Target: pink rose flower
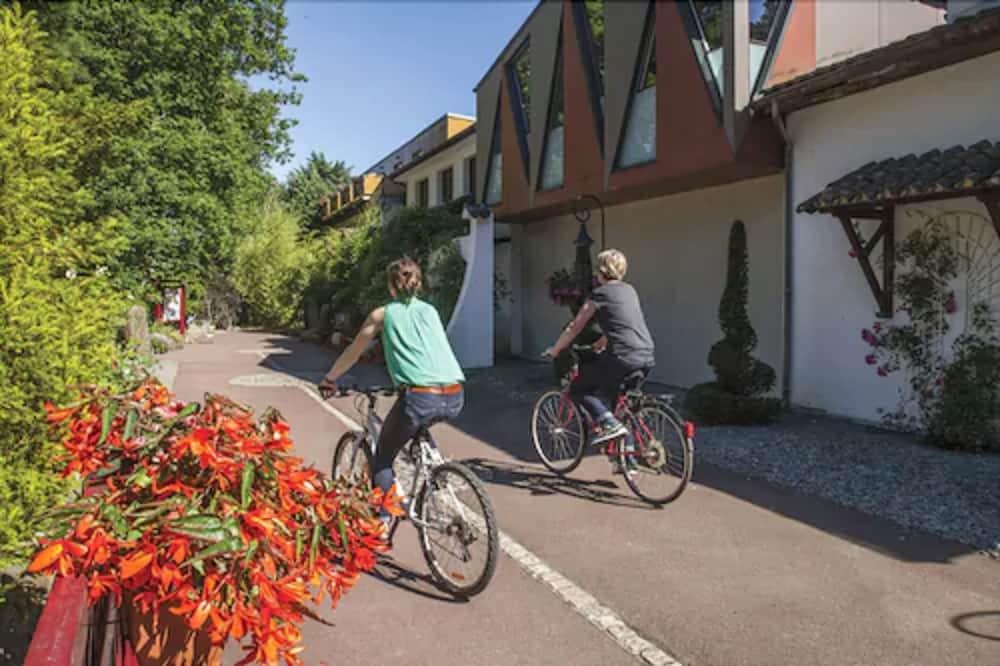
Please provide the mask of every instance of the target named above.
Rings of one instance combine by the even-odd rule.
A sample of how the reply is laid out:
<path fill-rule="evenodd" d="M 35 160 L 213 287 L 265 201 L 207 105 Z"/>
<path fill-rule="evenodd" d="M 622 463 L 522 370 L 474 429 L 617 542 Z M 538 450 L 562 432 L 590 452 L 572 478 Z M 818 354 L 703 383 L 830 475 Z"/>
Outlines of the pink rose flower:
<path fill-rule="evenodd" d="M 952 292 L 948 297 L 945 303 L 945 311 L 949 314 L 954 314 L 957 310 L 957 303 L 956 298 L 954 293 Z"/>
<path fill-rule="evenodd" d="M 870 354 L 865 357 L 866 364 L 870 365 L 875 365 L 877 362 L 876 356 L 874 354 Z"/>
<path fill-rule="evenodd" d="M 885 377 L 888 375 L 888 371 L 885 366 L 880 366 L 877 371 L 877 374 L 881 377 Z"/>

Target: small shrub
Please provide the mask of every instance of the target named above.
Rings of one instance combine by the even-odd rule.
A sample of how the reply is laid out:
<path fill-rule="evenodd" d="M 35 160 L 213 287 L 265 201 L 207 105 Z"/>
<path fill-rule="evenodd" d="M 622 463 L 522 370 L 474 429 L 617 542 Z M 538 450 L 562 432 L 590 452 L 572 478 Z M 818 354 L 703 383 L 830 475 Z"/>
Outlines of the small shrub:
<path fill-rule="evenodd" d="M 731 227 L 726 285 L 719 305 L 719 323 L 725 337 L 712 346 L 707 361 L 716 374 L 716 382 L 697 386 L 688 393 L 687 409 L 700 423 L 766 423 L 773 419 L 780 406 L 780 401 L 762 397 L 774 388 L 776 377 L 774 369 L 753 356 L 758 340 L 747 311 L 749 284 L 749 266 L 745 225 L 738 220 Z"/>
<path fill-rule="evenodd" d="M 781 401 L 775 398 L 743 396 L 726 391 L 715 382 L 696 385 L 688 391 L 685 402 L 685 409 L 703 425 L 731 424 L 738 425 L 755 425 L 769 423 L 776 419 L 781 410 Z"/>

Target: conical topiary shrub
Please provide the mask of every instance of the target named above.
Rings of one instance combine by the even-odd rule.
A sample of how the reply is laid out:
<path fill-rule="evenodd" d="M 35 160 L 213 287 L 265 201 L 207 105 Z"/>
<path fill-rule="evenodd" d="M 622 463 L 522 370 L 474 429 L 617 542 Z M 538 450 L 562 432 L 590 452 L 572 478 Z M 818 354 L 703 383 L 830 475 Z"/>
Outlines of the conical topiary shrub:
<path fill-rule="evenodd" d="M 712 346 L 707 361 L 716 374 L 716 381 L 696 386 L 689 391 L 686 402 L 688 410 L 695 419 L 703 423 L 760 423 L 769 421 L 775 416 L 780 406 L 777 400 L 763 397 L 775 385 L 775 370 L 752 355 L 759 341 L 747 313 L 749 282 L 749 266 L 745 224 L 735 221 L 730 232 L 726 285 L 719 305 L 719 321 L 724 338 Z"/>

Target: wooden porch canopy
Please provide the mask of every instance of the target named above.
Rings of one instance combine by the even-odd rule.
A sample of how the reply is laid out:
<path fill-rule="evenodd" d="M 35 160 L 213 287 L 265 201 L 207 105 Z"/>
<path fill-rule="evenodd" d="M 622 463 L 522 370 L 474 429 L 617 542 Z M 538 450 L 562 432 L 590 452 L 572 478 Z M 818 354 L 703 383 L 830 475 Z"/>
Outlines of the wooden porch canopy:
<path fill-rule="evenodd" d="M 918 156 L 914 154 L 869 163 L 831 183 L 820 192 L 798 205 L 797 212 L 831 214 L 840 220 L 878 306 L 878 316 L 884 318 L 893 317 L 893 292 L 895 253 L 895 223 L 894 208 L 898 205 L 962 197 L 976 197 L 986 206 L 997 233 L 1000 237 L 1000 144 L 984 140 L 969 147 L 957 146 L 944 150 L 934 150 Z M 871 260 L 872 251 L 882 243 L 883 262 L 881 282 L 877 276 Z M 855 224 L 866 221 L 878 223 L 875 231 L 867 240 L 863 240 Z"/>

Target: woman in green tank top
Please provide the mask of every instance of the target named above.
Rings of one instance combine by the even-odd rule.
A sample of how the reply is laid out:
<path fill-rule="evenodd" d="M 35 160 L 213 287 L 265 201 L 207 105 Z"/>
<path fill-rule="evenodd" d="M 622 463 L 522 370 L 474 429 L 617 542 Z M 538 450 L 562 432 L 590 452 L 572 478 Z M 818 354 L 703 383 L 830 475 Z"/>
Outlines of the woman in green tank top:
<path fill-rule="evenodd" d="M 375 484 L 387 493 L 394 484 L 392 464 L 397 453 L 421 427 L 437 422 L 454 419 L 461 412 L 464 402 L 463 383 L 465 378 L 449 343 L 438 313 L 434 307 L 418 298 L 422 283 L 422 273 L 415 261 L 405 258 L 391 264 L 387 271 L 388 289 L 392 299 L 388 304 L 371 312 L 353 342 L 341 355 L 319 385 L 320 391 L 326 398 L 337 391 L 336 383 L 358 360 L 371 341 L 380 334 L 389 375 L 394 385 L 405 389 L 386 418 L 377 444 L 373 471 Z"/>

